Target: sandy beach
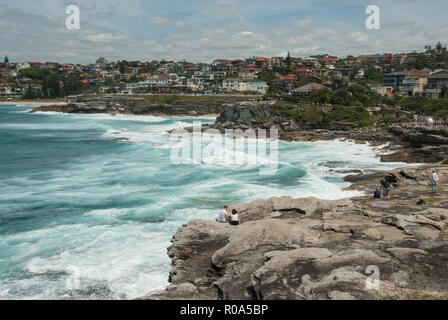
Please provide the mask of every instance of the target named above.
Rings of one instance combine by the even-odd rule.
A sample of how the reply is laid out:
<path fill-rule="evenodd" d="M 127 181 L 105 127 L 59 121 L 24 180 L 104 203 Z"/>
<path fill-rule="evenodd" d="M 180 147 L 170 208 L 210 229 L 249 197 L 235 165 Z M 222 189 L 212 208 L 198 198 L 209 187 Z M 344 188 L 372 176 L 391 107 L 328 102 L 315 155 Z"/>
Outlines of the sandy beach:
<path fill-rule="evenodd" d="M 59 101 L 41 101 L 38 100 L 34 101 L 0 101 L 0 106 L 3 105 L 16 105 L 35 106 L 44 106 L 42 105 L 49 106 L 63 106 L 67 105 L 67 102 Z"/>

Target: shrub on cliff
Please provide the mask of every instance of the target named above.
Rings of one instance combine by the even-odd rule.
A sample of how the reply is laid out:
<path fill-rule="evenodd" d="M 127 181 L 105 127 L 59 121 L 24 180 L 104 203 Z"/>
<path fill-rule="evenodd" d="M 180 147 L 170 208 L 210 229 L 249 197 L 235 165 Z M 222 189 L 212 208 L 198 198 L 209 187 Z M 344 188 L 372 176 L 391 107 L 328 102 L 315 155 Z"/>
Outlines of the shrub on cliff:
<path fill-rule="evenodd" d="M 284 102 L 280 102 L 271 107 L 270 112 L 275 113 L 279 115 L 295 121 L 296 122 L 301 123 L 320 124 L 332 122 L 351 122 L 356 123 L 361 127 L 369 126 L 373 125 L 374 121 L 367 110 L 362 107 L 350 107 L 337 105 L 337 106 L 330 107 L 300 105 L 296 105 Z"/>
<path fill-rule="evenodd" d="M 371 126 L 374 122 L 369 113 L 365 108 L 361 107 L 353 107 L 339 106 L 339 105 L 333 107 L 330 112 L 326 114 L 323 118 L 323 122 L 332 122 L 336 121 L 341 122 L 352 122 L 357 123 L 360 127 Z"/>
<path fill-rule="evenodd" d="M 383 103 L 384 103 L 390 106 L 400 106 L 402 109 L 414 112 L 417 114 L 432 116 L 448 117 L 448 100 L 444 99 L 429 99 L 421 97 L 400 97 L 396 96 L 392 98 L 383 98 Z"/>

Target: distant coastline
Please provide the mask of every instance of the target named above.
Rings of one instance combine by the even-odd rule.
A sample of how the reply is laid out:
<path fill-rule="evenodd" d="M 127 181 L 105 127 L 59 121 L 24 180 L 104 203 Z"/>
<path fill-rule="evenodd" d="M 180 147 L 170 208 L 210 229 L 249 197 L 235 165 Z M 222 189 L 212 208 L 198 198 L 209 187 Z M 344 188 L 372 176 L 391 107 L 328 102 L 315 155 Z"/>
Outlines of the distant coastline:
<path fill-rule="evenodd" d="M 0 101 L 0 105 L 14 105 L 33 106 L 60 106 L 65 106 L 69 103 L 66 102 L 60 101 L 50 101 L 46 100 L 38 101 L 40 100 L 28 101 L 30 100 L 24 101 L 19 101 L 14 100 L 10 101 Z"/>

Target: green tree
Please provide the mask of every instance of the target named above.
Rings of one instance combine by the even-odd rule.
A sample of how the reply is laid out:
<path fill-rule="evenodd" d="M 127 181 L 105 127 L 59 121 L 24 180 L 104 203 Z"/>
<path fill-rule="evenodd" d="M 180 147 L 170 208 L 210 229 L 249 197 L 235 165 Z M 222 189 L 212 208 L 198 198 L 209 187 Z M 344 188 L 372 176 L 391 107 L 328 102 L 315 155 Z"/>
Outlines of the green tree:
<path fill-rule="evenodd" d="M 80 77 L 79 76 L 74 74 L 71 74 L 66 77 L 62 79 L 63 85 L 61 94 L 64 96 L 72 95 L 81 93 L 83 88 Z"/>
<path fill-rule="evenodd" d="M 327 88 L 322 88 L 322 89 L 312 92 L 309 98 L 312 102 L 317 103 L 324 104 L 324 105 L 331 101 L 332 97 L 332 95 L 331 91 Z"/>
<path fill-rule="evenodd" d="M 48 96 L 51 98 L 56 98 L 61 96 L 61 92 L 60 79 L 58 74 L 56 73 L 52 73 L 48 78 L 48 84 L 47 82 L 48 88 Z"/>
<path fill-rule="evenodd" d="M 44 69 L 39 69 L 31 67 L 29 68 L 27 68 L 21 69 L 17 77 L 28 78 L 35 80 L 40 80 L 47 76 L 49 73 L 49 71 Z"/>
<path fill-rule="evenodd" d="M 4 62 L 5 64 L 9 64 L 9 59 L 7 55 L 6 55 L 4 59 Z"/>
<path fill-rule="evenodd" d="M 288 52 L 287 57 L 286 56 L 285 62 L 288 72 L 292 71 L 291 70 L 291 59 L 290 52 Z"/>
<path fill-rule="evenodd" d="M 350 80 L 354 80 L 355 78 L 355 77 L 360 69 L 359 67 L 355 67 L 351 69 L 350 74 Z"/>
<path fill-rule="evenodd" d="M 351 105 L 352 101 L 352 93 L 346 88 L 340 88 L 336 90 L 333 93 L 331 101 L 334 104 L 342 105 L 347 106 Z"/>
<path fill-rule="evenodd" d="M 23 96 L 24 99 L 34 99 L 36 98 L 34 93 L 31 87 L 31 85 L 29 85 L 24 95 Z"/>
<path fill-rule="evenodd" d="M 272 81 L 278 78 L 276 72 L 270 69 L 266 68 L 265 68 L 259 72 L 257 76 L 258 79 L 265 82 L 269 85 L 271 85 Z"/>
<path fill-rule="evenodd" d="M 380 70 L 376 69 L 375 66 L 372 65 L 368 67 L 365 73 L 365 78 L 369 80 L 372 80 L 378 83 L 382 83 L 383 77 L 383 76 Z"/>
<path fill-rule="evenodd" d="M 441 89 L 441 98 L 444 99 L 446 98 L 448 92 L 448 88 L 445 84 Z"/>

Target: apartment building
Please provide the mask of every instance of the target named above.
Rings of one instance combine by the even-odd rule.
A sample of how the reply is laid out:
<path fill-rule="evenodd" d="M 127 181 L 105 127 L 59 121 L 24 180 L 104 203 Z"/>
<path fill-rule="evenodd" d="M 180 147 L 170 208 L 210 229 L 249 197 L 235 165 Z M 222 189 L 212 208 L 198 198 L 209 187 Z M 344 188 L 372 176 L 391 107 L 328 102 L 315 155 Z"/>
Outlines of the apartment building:
<path fill-rule="evenodd" d="M 405 76 L 400 87 L 399 86 L 399 91 L 401 96 L 425 96 L 425 87 L 428 81 L 428 75 L 420 72 L 416 71 L 412 72 Z"/>

